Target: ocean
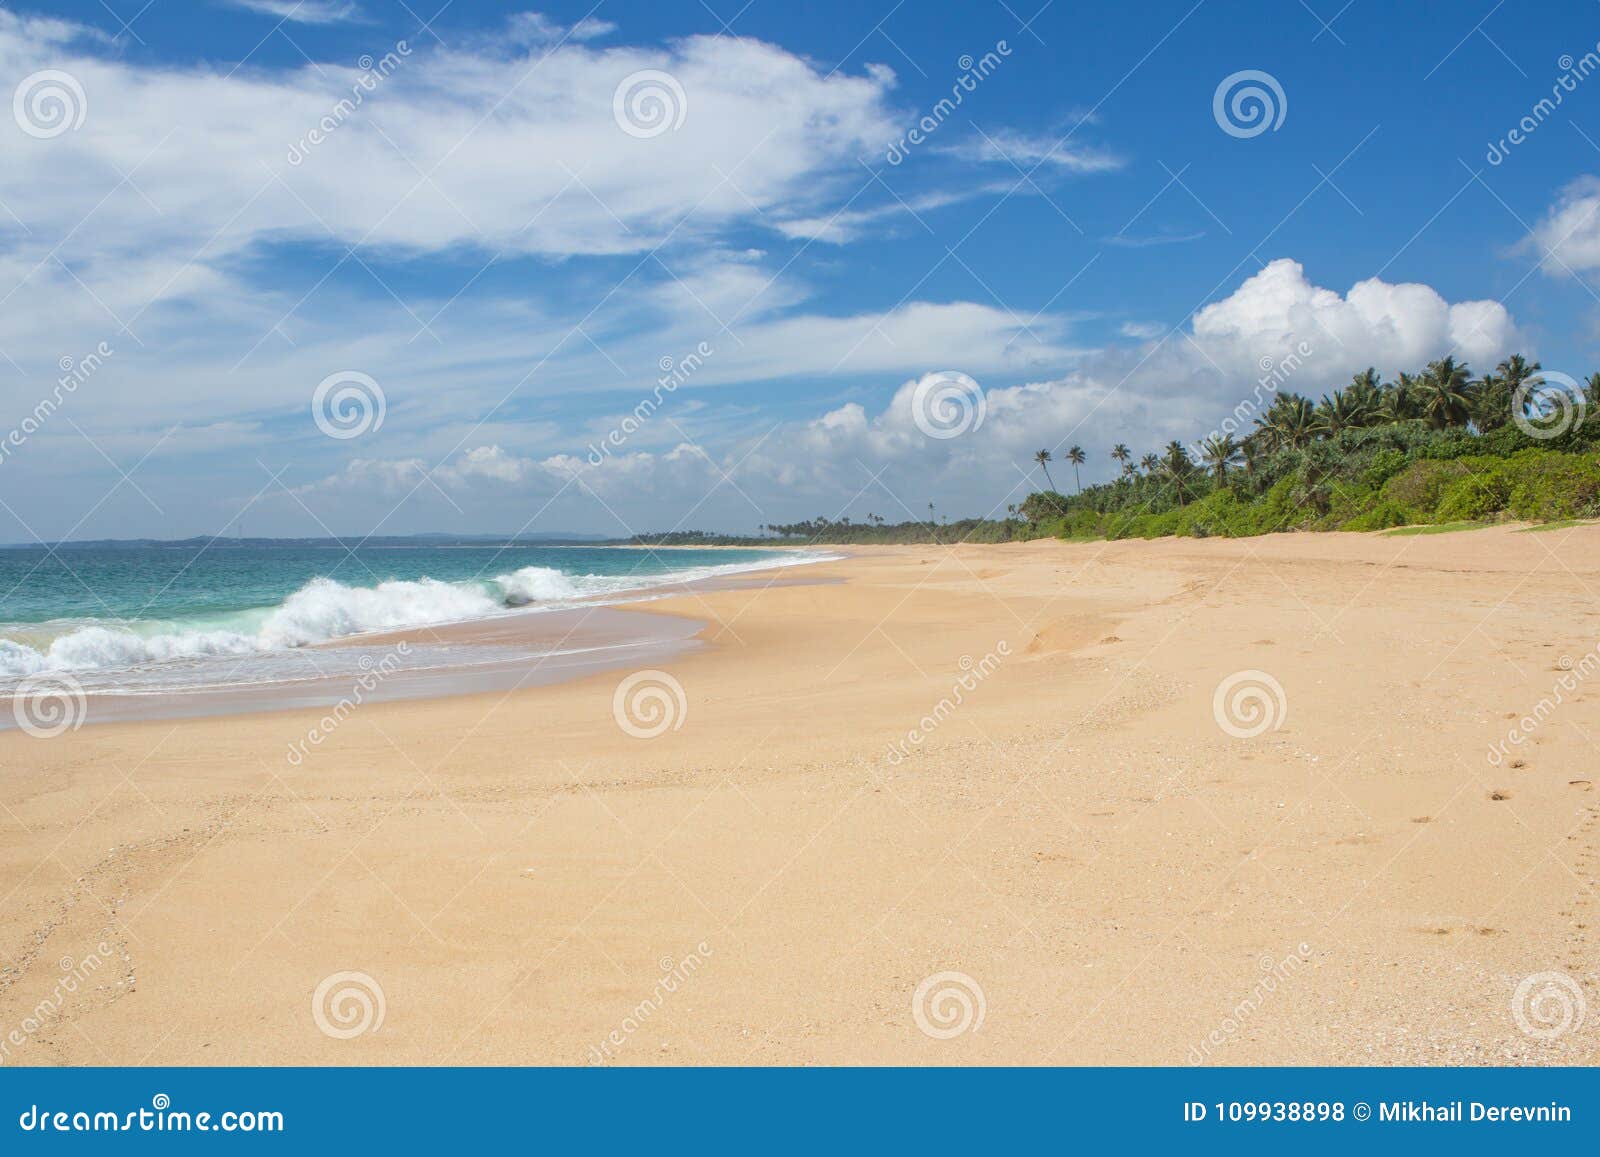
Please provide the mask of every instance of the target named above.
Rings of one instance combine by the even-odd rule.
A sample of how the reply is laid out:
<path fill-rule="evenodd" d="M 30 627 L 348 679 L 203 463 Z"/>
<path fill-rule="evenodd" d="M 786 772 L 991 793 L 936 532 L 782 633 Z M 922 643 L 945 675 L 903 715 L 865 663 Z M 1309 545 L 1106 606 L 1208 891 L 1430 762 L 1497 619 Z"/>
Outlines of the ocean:
<path fill-rule="evenodd" d="M 813 561 L 822 555 L 756 550 L 660 550 L 586 546 L 370 545 L 296 544 L 215 544 L 0 549 L 0 695 L 43 679 L 68 679 L 89 695 L 146 695 L 334 679 L 372 669 L 376 651 L 361 645 L 362 636 L 458 623 L 509 618 L 652 597 L 680 584 Z M 502 668 L 550 656 L 549 645 L 432 643 L 424 630 L 403 658 L 409 671 L 489 665 Z M 615 637 L 598 643 L 568 631 L 560 647 L 563 655 L 620 646 Z"/>

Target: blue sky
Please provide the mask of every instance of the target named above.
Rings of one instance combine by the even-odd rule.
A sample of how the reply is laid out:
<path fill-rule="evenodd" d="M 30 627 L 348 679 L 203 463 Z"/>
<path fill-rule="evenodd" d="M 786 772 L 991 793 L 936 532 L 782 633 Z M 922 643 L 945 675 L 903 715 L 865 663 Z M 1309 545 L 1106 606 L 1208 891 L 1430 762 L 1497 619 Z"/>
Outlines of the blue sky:
<path fill-rule="evenodd" d="M 1600 367 L 1600 75 L 1600 5 L 1549 3 L 1530 21 L 1510 5 L 1349 3 L 929 4 L 628 3 L 515 5 L 266 0 L 1 4 L 0 205 L 0 540 L 148 536 L 551 530 L 743 529 L 804 516 L 988 514 L 1024 497 L 1032 449 L 1085 446 L 1085 481 L 1110 476 L 1113 442 L 1142 452 L 1205 434 L 1299 347 L 1289 387 L 1316 396 L 1370 363 L 1389 375 L 1450 353 L 1482 369 L 1519 348 L 1574 378 Z M 1218 86 L 1242 71 L 1268 75 L 1273 127 L 1217 119 Z M 950 381 L 983 404 L 930 437 L 918 411 Z M 344 391 L 350 423 L 326 419 Z"/>

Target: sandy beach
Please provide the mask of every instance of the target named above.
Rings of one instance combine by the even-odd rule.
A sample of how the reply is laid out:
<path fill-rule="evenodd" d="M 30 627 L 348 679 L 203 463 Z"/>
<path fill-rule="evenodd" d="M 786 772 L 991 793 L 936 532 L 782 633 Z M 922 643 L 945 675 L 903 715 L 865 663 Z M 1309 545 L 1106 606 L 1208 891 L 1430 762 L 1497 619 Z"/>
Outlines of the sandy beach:
<path fill-rule="evenodd" d="M 1600 638 L 1600 526 L 1532 532 L 1506 527 L 1432 536 L 1294 535 L 1252 539 L 872 549 L 741 589 L 698 590 L 636 609 L 704 624 L 698 647 L 662 661 L 682 693 L 622 726 L 613 708 L 622 670 L 508 691 L 360 706 L 297 764 L 284 754 L 322 718 L 320 710 L 94 725 L 50 739 L 0 733 L 0 1031 L 6 1064 L 1558 1064 L 1600 1061 L 1596 873 L 1600 693 L 1585 685 Z M 1571 977 L 1569 1032 L 1541 1032 L 1560 1011 L 1528 987 L 1549 972 Z M 328 1006 L 352 982 L 368 1002 Z"/>

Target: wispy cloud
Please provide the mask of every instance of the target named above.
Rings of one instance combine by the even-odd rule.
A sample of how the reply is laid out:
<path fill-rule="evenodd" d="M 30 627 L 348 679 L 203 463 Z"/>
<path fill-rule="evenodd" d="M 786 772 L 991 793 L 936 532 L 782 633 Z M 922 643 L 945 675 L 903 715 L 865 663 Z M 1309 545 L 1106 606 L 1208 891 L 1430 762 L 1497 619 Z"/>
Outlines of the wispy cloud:
<path fill-rule="evenodd" d="M 1121 233 L 1103 238 L 1104 243 L 1115 246 L 1130 248 L 1140 248 L 1187 243 L 1202 239 L 1206 236 L 1205 230 L 1187 233 L 1126 234 Z"/>
<path fill-rule="evenodd" d="M 231 6 L 283 21 L 314 25 L 355 22 L 363 19 L 363 13 L 357 5 L 349 0 L 226 0 Z"/>
<path fill-rule="evenodd" d="M 585 16 L 569 28 L 560 24 L 537 12 L 517 13 L 510 18 L 502 38 L 513 43 L 534 44 L 553 43 L 565 40 L 584 42 L 602 37 L 615 30 L 616 24 L 590 16 Z"/>
<path fill-rule="evenodd" d="M 1117 170 L 1126 165 L 1124 159 L 1106 150 L 1065 137 L 1008 130 L 988 132 L 979 129 L 978 136 L 945 150 L 951 155 L 979 163 L 1006 163 L 1026 170 L 1046 166 L 1077 173 L 1097 173 Z"/>

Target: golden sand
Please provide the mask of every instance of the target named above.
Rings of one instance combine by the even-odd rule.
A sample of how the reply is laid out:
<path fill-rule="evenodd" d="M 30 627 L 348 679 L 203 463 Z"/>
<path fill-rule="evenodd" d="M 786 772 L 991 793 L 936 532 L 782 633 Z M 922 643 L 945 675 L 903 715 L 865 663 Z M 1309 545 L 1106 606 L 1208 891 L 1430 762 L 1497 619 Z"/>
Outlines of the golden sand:
<path fill-rule="evenodd" d="M 1594 1063 L 1600 1034 L 1595 889 L 1600 690 L 1585 685 L 1600 638 L 1600 527 L 1530 533 L 1505 528 L 1434 536 L 1286 535 L 1263 539 L 876 549 L 808 571 L 815 583 L 697 592 L 640 608 L 704 621 L 707 646 L 669 661 L 656 738 L 630 736 L 613 715 L 620 670 L 524 690 L 362 706 L 297 766 L 284 756 L 321 710 L 91 726 L 50 740 L 0 733 L 0 1061 L 19 1064 L 836 1063 Z M 1563 1030 L 1523 981 L 1546 972 L 1568 977 L 1589 1008 Z"/>

